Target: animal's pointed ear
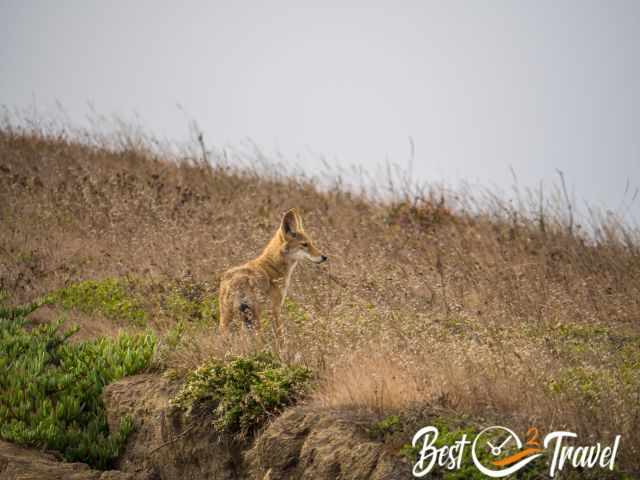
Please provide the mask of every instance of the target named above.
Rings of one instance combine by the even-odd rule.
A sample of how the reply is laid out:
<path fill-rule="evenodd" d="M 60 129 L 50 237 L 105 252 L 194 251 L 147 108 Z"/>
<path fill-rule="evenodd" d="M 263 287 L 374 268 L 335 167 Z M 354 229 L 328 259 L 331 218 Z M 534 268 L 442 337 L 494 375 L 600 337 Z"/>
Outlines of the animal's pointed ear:
<path fill-rule="evenodd" d="M 299 229 L 296 209 L 291 209 L 284 214 L 281 224 L 281 228 L 283 232 L 286 237 L 295 238 Z"/>
<path fill-rule="evenodd" d="M 296 220 L 296 224 L 297 232 L 304 232 L 303 221 L 302 223 L 302 218 L 297 208 L 295 208 L 291 210 L 293 210 Z"/>

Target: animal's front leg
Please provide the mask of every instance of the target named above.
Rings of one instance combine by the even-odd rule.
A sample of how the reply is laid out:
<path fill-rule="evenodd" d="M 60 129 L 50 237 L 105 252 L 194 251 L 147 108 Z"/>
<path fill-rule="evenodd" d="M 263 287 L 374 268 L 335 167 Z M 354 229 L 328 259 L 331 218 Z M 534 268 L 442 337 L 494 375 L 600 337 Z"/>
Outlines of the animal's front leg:
<path fill-rule="evenodd" d="M 272 313 L 275 330 L 277 335 L 281 335 L 284 333 L 282 321 L 280 316 L 283 299 L 282 294 L 278 291 L 274 291 L 271 296 L 272 300 Z"/>

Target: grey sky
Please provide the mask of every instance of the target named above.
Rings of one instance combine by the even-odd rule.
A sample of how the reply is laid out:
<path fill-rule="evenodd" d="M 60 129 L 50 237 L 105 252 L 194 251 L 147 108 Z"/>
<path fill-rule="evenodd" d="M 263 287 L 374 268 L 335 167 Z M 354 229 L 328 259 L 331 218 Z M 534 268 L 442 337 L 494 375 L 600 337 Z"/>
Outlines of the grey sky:
<path fill-rule="evenodd" d="M 301 1 L 235 2 L 176 2 L 14 1 L 0 0 L 0 105 L 50 109 L 58 99 L 75 121 L 83 121 L 91 101 L 99 113 L 129 116 L 135 111 L 152 131 L 175 140 L 187 137 L 187 119 L 175 105 L 179 103 L 200 125 L 208 142 L 215 145 L 235 144 L 249 136 L 268 151 L 276 147 L 292 159 L 298 152 L 311 170 L 318 164 L 309 151 L 372 169 L 387 159 L 403 164 L 409 156 L 409 135 L 416 143 L 415 173 L 418 178 L 455 184 L 461 179 L 508 189 L 511 183 L 510 165 L 524 186 L 555 179 L 555 169 L 563 170 L 578 202 L 586 201 L 615 210 L 621 208 L 626 181 L 634 188 L 640 185 L 640 1 L 513 1 L 317 2 L 316 6 Z M 632 222 L 640 219 L 639 200 L 632 208 Z"/>

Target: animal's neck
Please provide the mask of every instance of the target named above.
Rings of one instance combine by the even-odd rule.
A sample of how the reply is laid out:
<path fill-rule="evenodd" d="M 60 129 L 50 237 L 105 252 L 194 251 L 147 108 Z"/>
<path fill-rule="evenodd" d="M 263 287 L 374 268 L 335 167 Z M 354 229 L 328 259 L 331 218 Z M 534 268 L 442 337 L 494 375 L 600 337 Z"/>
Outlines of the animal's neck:
<path fill-rule="evenodd" d="M 269 277 L 273 280 L 287 279 L 295 265 L 295 261 L 287 261 L 287 260 L 282 253 L 283 240 L 279 231 L 271 240 L 259 257 L 255 259 L 255 263 L 267 273 Z"/>

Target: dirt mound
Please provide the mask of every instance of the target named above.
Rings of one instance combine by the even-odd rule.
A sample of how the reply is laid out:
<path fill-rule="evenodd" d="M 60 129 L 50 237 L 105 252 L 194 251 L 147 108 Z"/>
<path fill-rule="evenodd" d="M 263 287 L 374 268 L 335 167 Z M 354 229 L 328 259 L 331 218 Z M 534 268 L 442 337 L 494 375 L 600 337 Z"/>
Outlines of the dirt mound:
<path fill-rule="evenodd" d="M 170 407 L 169 400 L 179 386 L 166 379 L 151 375 L 138 375 L 107 386 L 103 395 L 110 427 L 117 425 L 123 415 L 130 415 L 137 427 L 117 465 L 120 470 L 148 479 L 278 479 L 305 478 L 322 479 L 398 479 L 410 477 L 410 467 L 385 450 L 383 444 L 370 438 L 365 427 L 334 412 L 316 412 L 300 407 L 289 410 L 266 427 L 253 442 L 239 443 L 215 431 L 208 420 L 193 422 L 182 413 Z"/>
<path fill-rule="evenodd" d="M 137 476 L 119 471 L 97 471 L 82 463 L 68 463 L 60 461 L 52 455 L 34 450 L 20 447 L 8 442 L 0 441 L 0 480 L 40 480 L 44 479 L 51 480 L 137 480 Z"/>
<path fill-rule="evenodd" d="M 139 375 L 108 385 L 103 392 L 103 400 L 105 404 L 110 429 L 115 428 L 123 416 L 128 415 L 134 420 L 137 429 L 130 436 L 125 451 L 117 463 L 117 469 L 136 474 L 148 479 L 227 479 L 244 478 L 240 471 L 239 457 L 233 455 L 233 444 L 214 430 L 207 421 L 194 423 L 169 405 L 169 400 L 177 390 L 177 385 L 164 378 L 152 375 Z"/>
<path fill-rule="evenodd" d="M 410 468 L 393 455 L 384 450 L 384 445 L 370 438 L 365 427 L 348 418 L 342 418 L 338 412 L 315 412 L 297 408 L 287 412 L 268 426 L 257 439 L 252 449 L 248 451 L 245 457 L 254 478 L 273 479 L 297 478 L 302 479 L 362 479 L 383 480 L 410 478 Z"/>

